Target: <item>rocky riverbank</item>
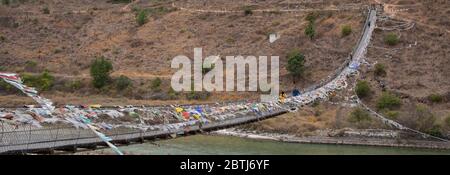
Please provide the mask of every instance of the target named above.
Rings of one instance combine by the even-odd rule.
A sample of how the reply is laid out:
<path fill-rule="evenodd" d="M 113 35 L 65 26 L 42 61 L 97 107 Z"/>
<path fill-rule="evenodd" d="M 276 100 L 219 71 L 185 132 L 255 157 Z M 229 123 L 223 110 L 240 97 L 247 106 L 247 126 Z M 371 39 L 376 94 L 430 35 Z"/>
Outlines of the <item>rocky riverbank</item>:
<path fill-rule="evenodd" d="M 212 132 L 209 134 L 216 135 L 232 136 L 253 139 L 258 139 L 278 141 L 284 142 L 299 143 L 333 144 L 344 145 L 355 145 L 376 146 L 399 147 L 415 148 L 438 149 L 450 149 L 450 143 L 417 138 L 410 138 L 406 139 L 399 136 L 408 134 L 401 131 L 393 130 L 373 129 L 357 130 L 353 129 L 329 130 L 322 130 L 317 132 L 320 133 L 314 136 L 303 137 L 287 134 L 281 134 L 242 130 L 231 128 Z"/>

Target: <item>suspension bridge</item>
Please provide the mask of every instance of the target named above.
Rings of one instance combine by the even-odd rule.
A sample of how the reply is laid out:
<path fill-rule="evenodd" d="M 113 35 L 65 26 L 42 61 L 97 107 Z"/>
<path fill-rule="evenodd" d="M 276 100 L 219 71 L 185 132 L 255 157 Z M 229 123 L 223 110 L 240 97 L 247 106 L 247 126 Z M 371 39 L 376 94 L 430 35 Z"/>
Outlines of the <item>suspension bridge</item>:
<path fill-rule="evenodd" d="M 330 93 L 347 87 L 346 79 L 356 73 L 359 66 L 362 61 L 371 38 L 377 18 L 377 13 L 376 8 L 369 8 L 367 14 L 362 33 L 356 46 L 344 64 L 325 80 L 304 90 L 304 93 L 299 96 L 287 98 L 285 103 L 281 104 L 277 102 L 253 104 L 254 107 L 246 107 L 246 102 L 240 102 L 225 104 L 232 107 L 217 113 L 212 112 L 209 119 L 214 118 L 214 122 L 205 122 L 187 121 L 175 123 L 169 123 L 157 125 L 147 125 L 127 126 L 127 128 L 115 127 L 103 131 L 99 133 L 94 129 L 81 129 L 73 127 L 56 125 L 52 125 L 39 128 L 32 127 L 32 124 L 17 126 L 11 125 L 0 119 L 0 154 L 25 154 L 32 153 L 51 154 L 60 151 L 76 152 L 80 148 L 95 149 L 99 147 L 116 147 L 113 145 L 126 145 L 134 143 L 141 143 L 147 140 L 165 139 L 175 137 L 178 135 L 188 135 L 200 132 L 207 132 L 232 127 L 239 125 L 250 123 L 282 115 L 303 105 L 309 104 L 316 100 L 323 100 L 327 98 Z M 381 119 L 386 123 L 401 130 L 407 128 L 393 121 L 383 118 Z M 167 111 L 173 109 L 173 107 L 153 107 L 159 112 L 173 114 Z M 81 118 L 83 123 L 91 128 L 99 127 L 85 118 Z M 59 114 L 66 117 L 70 116 L 65 120 L 72 121 L 70 117 L 77 114 L 78 109 L 72 109 L 71 114 Z M 46 101 L 44 99 L 30 95 L 36 100 Z M 51 106 L 42 106 L 48 110 L 54 110 Z M 137 107 L 145 111 L 150 107 Z M 184 106 L 184 108 L 196 108 L 193 106 Z M 82 115 L 89 115 L 86 111 Z"/>

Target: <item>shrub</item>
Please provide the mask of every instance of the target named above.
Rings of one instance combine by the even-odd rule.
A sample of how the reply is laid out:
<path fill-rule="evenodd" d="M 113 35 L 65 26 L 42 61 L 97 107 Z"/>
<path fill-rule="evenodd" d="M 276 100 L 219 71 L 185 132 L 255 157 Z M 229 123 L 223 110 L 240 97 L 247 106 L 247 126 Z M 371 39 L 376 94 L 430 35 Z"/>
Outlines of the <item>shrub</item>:
<path fill-rule="evenodd" d="M 50 89 L 54 84 L 54 78 L 46 69 L 44 72 L 39 75 L 35 76 L 27 74 L 24 74 L 22 77 L 23 82 L 27 85 L 33 87 L 37 88 L 37 90 L 42 91 L 46 91 Z"/>
<path fill-rule="evenodd" d="M 50 11 L 48 7 L 44 7 L 42 10 L 44 14 L 50 14 Z"/>
<path fill-rule="evenodd" d="M 316 19 L 317 14 L 313 13 L 309 13 L 306 17 L 306 20 L 310 22 L 311 23 L 313 23 Z"/>
<path fill-rule="evenodd" d="M 53 86 L 54 78 L 46 69 L 40 76 L 39 78 L 40 80 L 41 86 L 40 84 L 40 89 L 43 90 L 48 90 Z"/>
<path fill-rule="evenodd" d="M 443 101 L 443 97 L 441 95 L 437 94 L 432 94 L 428 96 L 428 98 L 431 102 L 435 103 L 439 103 Z"/>
<path fill-rule="evenodd" d="M 386 75 L 385 66 L 383 64 L 379 63 L 377 63 L 376 65 L 375 63 L 375 67 L 374 74 L 377 76 L 384 76 Z"/>
<path fill-rule="evenodd" d="M 187 92 L 186 98 L 189 100 L 207 100 L 211 94 L 210 92 L 198 92 L 192 91 L 188 93 Z"/>
<path fill-rule="evenodd" d="M 159 78 L 154 78 L 156 79 L 152 80 L 151 85 L 151 89 L 154 91 L 160 91 L 161 89 L 160 87 L 162 83 L 162 80 L 158 77 Z"/>
<path fill-rule="evenodd" d="M 179 98 L 178 97 L 179 93 L 175 91 L 172 87 L 170 87 L 168 93 L 167 93 L 170 100 L 174 100 Z"/>
<path fill-rule="evenodd" d="M 29 60 L 25 62 L 25 66 L 28 67 L 36 67 L 37 65 L 36 61 L 31 61 Z"/>
<path fill-rule="evenodd" d="M 394 33 L 390 33 L 386 35 L 384 39 L 385 43 L 392 46 L 397 44 L 399 41 L 399 40 L 398 36 Z"/>
<path fill-rule="evenodd" d="M 236 42 L 236 40 L 234 38 L 230 37 L 228 38 L 224 41 L 228 44 L 232 44 Z"/>
<path fill-rule="evenodd" d="M 127 77 L 128 76 L 121 75 L 120 77 L 116 79 L 116 88 L 121 91 L 131 86 L 132 84 L 132 80 Z"/>
<path fill-rule="evenodd" d="M 6 41 L 6 38 L 2 35 L 0 35 L 0 41 L 3 41 L 1 42 Z"/>
<path fill-rule="evenodd" d="M 342 25 L 341 33 L 343 37 L 346 36 L 350 35 L 352 31 L 352 29 L 350 25 L 344 25 L 343 27 Z"/>
<path fill-rule="evenodd" d="M 355 90 L 357 95 L 358 95 L 358 97 L 362 98 L 367 97 L 370 93 L 371 90 L 369 85 L 367 81 L 358 81 L 356 85 L 356 86 Z"/>
<path fill-rule="evenodd" d="M 148 19 L 147 15 L 148 17 L 147 11 L 143 10 L 139 11 L 139 12 L 136 17 L 137 24 L 140 26 L 145 25 L 143 24 L 147 23 Z"/>
<path fill-rule="evenodd" d="M 316 107 L 320 105 L 320 100 L 314 100 L 311 105 L 312 107 Z"/>
<path fill-rule="evenodd" d="M 387 92 L 384 92 L 378 100 L 377 104 L 377 108 L 380 109 L 392 109 L 400 106 L 401 104 L 401 100 L 399 98 L 392 94 Z"/>
<path fill-rule="evenodd" d="M 25 73 L 21 75 L 21 78 L 24 84 L 28 86 L 32 86 L 35 87 L 34 85 L 34 81 L 35 83 L 37 79 L 36 76 L 34 76 L 30 74 L 26 73 Z"/>
<path fill-rule="evenodd" d="M 54 54 L 57 54 L 62 52 L 62 49 L 57 48 L 54 50 Z"/>
<path fill-rule="evenodd" d="M 442 130 L 441 131 L 441 126 L 439 125 L 433 125 L 433 127 L 425 131 L 426 133 L 436 137 L 443 137 Z"/>
<path fill-rule="evenodd" d="M 385 111 L 385 115 L 390 119 L 394 119 L 393 120 L 397 119 L 400 114 L 398 111 L 387 111 L 386 113 Z"/>
<path fill-rule="evenodd" d="M 321 114 L 322 116 L 323 111 L 322 110 L 318 108 L 314 108 L 314 112 L 313 110 L 314 114 L 314 116 L 319 117 Z"/>
<path fill-rule="evenodd" d="M 25 71 L 27 71 L 31 72 L 36 71 L 37 66 L 37 62 L 29 60 L 25 62 L 25 68 L 24 66 Z"/>
<path fill-rule="evenodd" d="M 0 79 L 0 90 L 4 90 L 5 91 L 10 92 L 15 89 L 13 86 L 8 83 L 7 83 L 4 81 Z"/>
<path fill-rule="evenodd" d="M 77 90 L 81 89 L 82 85 L 82 82 L 79 80 L 74 80 L 76 81 L 71 81 L 65 84 L 65 86 L 71 90 Z"/>
<path fill-rule="evenodd" d="M 316 33 L 315 32 L 315 28 L 313 22 L 310 22 L 306 28 L 304 32 L 306 36 L 307 36 L 312 40 L 314 37 Z"/>
<path fill-rule="evenodd" d="M 413 125 L 412 127 L 423 132 L 427 132 L 431 130 L 432 130 L 436 123 L 437 119 L 433 114 L 431 110 L 426 106 L 422 105 L 417 105 L 415 109 L 411 111 L 410 116 L 409 114 L 409 119 L 413 121 Z"/>
<path fill-rule="evenodd" d="M 252 15 L 253 13 L 252 8 L 248 6 L 247 6 L 245 7 L 244 8 L 244 13 L 247 17 L 247 15 Z"/>
<path fill-rule="evenodd" d="M 292 76 L 293 76 L 293 82 L 295 85 L 295 78 L 298 76 L 302 76 L 305 70 L 304 64 L 305 62 L 305 56 L 302 54 L 297 50 L 293 50 L 287 55 L 288 61 L 287 69 Z"/>
<path fill-rule="evenodd" d="M 353 123 L 358 123 L 366 121 L 371 121 L 370 114 L 365 110 L 361 108 L 357 108 L 352 111 L 348 120 Z"/>
<path fill-rule="evenodd" d="M 114 4 L 121 3 L 131 3 L 131 0 L 110 0 L 109 2 Z"/>
<path fill-rule="evenodd" d="M 90 74 L 93 79 L 93 83 L 94 87 L 99 88 L 101 88 L 105 86 L 110 80 L 110 74 L 113 69 L 112 63 L 104 58 L 105 57 L 99 57 L 101 58 L 96 58 L 92 63 L 90 69 Z"/>

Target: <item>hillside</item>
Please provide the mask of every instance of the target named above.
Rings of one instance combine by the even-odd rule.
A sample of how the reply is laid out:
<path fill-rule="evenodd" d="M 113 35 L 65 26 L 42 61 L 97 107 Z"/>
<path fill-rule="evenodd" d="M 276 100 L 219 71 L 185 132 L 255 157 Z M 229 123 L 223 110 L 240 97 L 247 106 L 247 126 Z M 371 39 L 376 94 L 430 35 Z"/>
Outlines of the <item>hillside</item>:
<path fill-rule="evenodd" d="M 397 0 L 386 1 L 377 0 L 376 3 L 383 3 L 384 11 L 380 14 L 374 34 L 366 56 L 367 64 L 363 65 L 359 80 L 368 82 L 370 89 L 369 95 L 361 100 L 381 114 L 406 126 L 439 136 L 449 137 L 450 125 L 450 70 L 450 50 L 449 46 L 450 34 L 448 30 L 450 20 L 447 16 L 450 12 L 448 1 L 419 1 Z M 313 135 L 319 133 L 321 128 L 384 128 L 377 121 L 349 123 L 353 108 L 344 100 L 338 105 L 326 103 L 307 108 L 297 113 L 259 123 L 245 128 L 255 128 L 262 131 Z M 383 93 L 389 93 L 399 100 L 399 105 L 382 108 L 379 105 Z M 395 44 L 389 45 L 386 41 L 386 37 L 392 33 L 399 39 Z M 381 68 L 377 70 L 377 63 Z"/>
<path fill-rule="evenodd" d="M 231 55 L 280 56 L 281 64 L 281 84 L 283 89 L 291 89 L 293 86 L 291 78 L 285 68 L 287 62 L 286 55 L 294 49 L 300 50 L 306 57 L 306 75 L 297 86 L 306 87 L 326 77 L 342 64 L 355 44 L 364 18 L 358 7 L 362 2 L 357 2 L 349 4 L 339 1 L 316 3 L 281 1 L 237 1 L 215 0 L 206 2 L 202 1 L 140 1 L 131 4 L 123 3 L 111 3 L 107 1 L 44 1 L 28 1 L 14 3 L 8 6 L 2 5 L 0 14 L 1 34 L 6 39 L 1 42 L 0 61 L 3 71 L 37 74 L 48 69 L 56 78 L 55 85 L 43 94 L 59 103 L 120 103 L 124 100 L 137 104 L 154 103 L 147 100 L 168 100 L 158 96 L 164 96 L 168 89 L 164 88 L 162 92 L 154 92 L 149 88 L 152 80 L 158 77 L 163 80 L 162 87 L 167 87 L 174 70 L 170 69 L 170 60 L 177 55 L 186 55 L 192 58 L 194 47 L 203 47 L 203 56 L 220 55 L 223 60 L 225 56 Z M 122 92 L 118 92 L 112 88 L 100 91 L 93 88 L 90 82 L 89 69 L 92 60 L 102 56 L 112 61 L 114 68 L 113 77 L 124 75 L 133 80 L 133 87 Z M 312 40 L 303 34 L 308 22 L 305 18 L 311 14 L 317 15 L 315 23 L 318 35 Z M 254 93 L 229 93 L 228 95 L 214 94 L 208 99 L 229 100 L 245 97 L 255 99 Z M 141 26 L 136 23 L 136 14 L 139 9 L 145 9 L 149 12 L 148 22 Z M 341 28 L 343 24 L 352 26 L 353 33 L 345 37 L 341 37 Z M 74 91 L 64 85 L 77 80 L 82 81 L 82 87 Z M 17 100 L 17 103 L 9 101 L 8 104 L 21 104 L 27 99 L 11 98 L 14 93 L 3 93 L 9 99 Z M 281 35 L 280 39 L 273 43 L 268 42 L 269 33 L 277 33 Z M 245 15 L 244 8 L 251 8 L 253 13 L 249 15 Z M 96 95 L 88 100 L 83 97 Z M 284 9 L 297 10 L 292 12 L 284 11 Z M 350 10 L 334 11 L 339 8 Z M 49 13 L 45 14 L 43 9 L 48 9 Z M 225 10 L 225 12 L 215 12 L 218 10 Z"/>
<path fill-rule="evenodd" d="M 280 56 L 281 89 L 286 91 L 295 87 L 303 89 L 324 79 L 342 65 L 359 39 L 365 15 L 364 10 L 371 4 L 378 4 L 379 10 L 377 26 L 367 52 L 366 63 L 361 66 L 361 73 L 357 78 L 361 81 L 366 81 L 370 89 L 361 101 L 378 112 L 409 127 L 433 134 L 447 135 L 450 128 L 450 100 L 449 17 L 449 2 L 444 0 L 423 1 L 405 0 L 339 0 L 319 1 L 269 0 L 262 1 L 214 0 L 207 1 L 193 0 L 164 1 L 160 0 L 120 1 L 78 1 L 74 0 L 30 1 L 23 0 L 0 5 L 0 71 L 20 73 L 24 75 L 38 75 L 47 69 L 55 79 L 51 87 L 42 94 L 60 104 L 91 104 L 118 105 L 209 103 L 232 100 L 258 99 L 259 93 L 255 92 L 199 93 L 193 98 L 187 93 L 176 94 L 170 91 L 170 78 L 176 70 L 170 69 L 170 62 L 176 55 L 186 55 L 192 58 L 194 48 L 202 47 L 204 56 L 220 55 L 222 59 L 229 55 Z M 356 105 L 353 100 L 355 89 L 348 89 L 329 101 L 305 107 L 298 112 L 243 127 L 255 130 L 311 135 L 324 129 L 361 128 L 389 128 L 378 121 L 349 122 Z M 100 89 L 93 88 L 89 71 L 92 61 L 101 56 L 112 62 L 114 68 L 110 85 Z M 287 69 L 287 54 L 293 50 L 299 50 L 305 57 L 305 72 L 294 85 Z M 4 87 L 0 89 L 0 106 L 15 106 L 33 103 L 15 90 Z M 308 16 L 314 16 L 315 36 L 311 40 L 304 32 L 308 25 Z M 116 89 L 116 81 L 121 75 L 131 79 L 131 85 L 124 89 Z M 394 103 L 386 107 L 380 104 L 382 94 L 389 94 Z M 137 15 L 144 10 L 149 17 L 141 26 L 137 23 Z M 347 36 L 342 36 L 342 28 L 345 24 L 351 27 L 351 33 Z M 271 33 L 278 33 L 281 37 L 273 43 L 268 42 Z M 155 88 L 156 78 L 162 80 Z"/>

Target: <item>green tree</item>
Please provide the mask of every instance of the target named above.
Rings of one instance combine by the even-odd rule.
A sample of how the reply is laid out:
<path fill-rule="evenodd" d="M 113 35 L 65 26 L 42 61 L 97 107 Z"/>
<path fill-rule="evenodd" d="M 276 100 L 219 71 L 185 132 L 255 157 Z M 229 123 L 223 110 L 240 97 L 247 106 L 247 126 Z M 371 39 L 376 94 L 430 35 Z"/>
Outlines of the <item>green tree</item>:
<path fill-rule="evenodd" d="M 3 91 L 9 92 L 14 91 L 12 90 L 17 89 L 13 87 L 13 86 L 8 83 L 7 83 L 1 79 L 0 80 L 0 90 L 5 90 Z"/>
<path fill-rule="evenodd" d="M 386 74 L 385 68 L 384 64 L 378 63 L 376 65 L 375 63 L 375 68 L 374 72 L 375 76 L 385 76 Z"/>
<path fill-rule="evenodd" d="M 252 15 L 253 14 L 252 7 L 250 6 L 245 6 L 244 9 L 244 13 L 247 17 L 247 15 Z"/>
<path fill-rule="evenodd" d="M 399 40 L 398 36 L 394 33 L 390 33 L 386 35 L 384 39 L 385 43 L 392 46 L 397 44 L 399 41 Z"/>
<path fill-rule="evenodd" d="M 346 36 L 350 35 L 352 31 L 352 29 L 350 25 L 344 25 L 343 27 L 342 25 L 341 33 L 343 37 Z"/>
<path fill-rule="evenodd" d="M 148 15 L 146 10 L 143 10 L 139 11 L 139 12 L 136 17 L 137 24 L 140 26 L 145 25 L 143 24 L 147 23 L 148 19 Z"/>
<path fill-rule="evenodd" d="M 435 103 L 439 103 L 443 101 L 443 97 L 441 95 L 437 94 L 430 94 L 432 95 L 428 95 L 430 96 L 428 97 L 431 102 Z"/>
<path fill-rule="evenodd" d="M 316 34 L 315 32 L 315 28 L 313 22 L 310 22 L 304 32 L 306 36 L 307 36 L 312 40 Z"/>
<path fill-rule="evenodd" d="M 50 14 L 50 11 L 48 7 L 44 7 L 42 10 L 44 14 Z"/>
<path fill-rule="evenodd" d="M 179 94 L 179 93 L 175 91 L 172 87 L 170 87 L 167 94 L 168 94 L 169 99 L 172 100 L 177 99 Z"/>
<path fill-rule="evenodd" d="M 433 127 L 431 128 L 426 131 L 425 132 L 433 136 L 438 137 L 444 137 L 442 133 L 442 130 L 440 125 L 434 124 L 436 125 L 431 126 Z"/>
<path fill-rule="evenodd" d="M 305 56 L 298 51 L 299 50 L 295 50 L 290 52 L 287 57 L 288 57 L 288 62 L 287 69 L 293 77 L 293 82 L 295 85 L 295 81 L 296 77 L 301 76 L 302 76 L 305 70 L 304 64 L 305 62 Z"/>
<path fill-rule="evenodd" d="M 132 80 L 126 76 L 122 75 L 118 78 L 117 77 L 116 84 L 116 88 L 121 91 L 131 86 L 132 84 Z"/>
<path fill-rule="evenodd" d="M 151 85 L 151 89 L 154 91 L 160 91 L 161 89 L 160 87 L 162 83 L 162 80 L 158 77 L 156 78 L 153 80 L 152 79 Z"/>
<path fill-rule="evenodd" d="M 317 14 L 313 13 L 309 13 L 306 17 L 306 20 L 310 22 L 311 23 L 313 23 L 316 19 Z"/>
<path fill-rule="evenodd" d="M 112 63 L 104 58 L 105 57 L 99 57 L 101 58 L 97 58 L 92 62 L 90 70 L 91 77 L 93 78 L 93 83 L 94 87 L 99 88 L 101 88 L 105 86 L 110 80 L 110 74 L 113 69 Z"/>
<path fill-rule="evenodd" d="M 41 86 L 41 90 L 48 90 L 53 86 L 54 78 L 46 69 L 41 75 L 40 78 Z"/>
<path fill-rule="evenodd" d="M 358 95 L 358 97 L 362 98 L 367 97 L 370 93 L 371 90 L 369 85 L 367 81 L 358 81 L 356 85 L 356 86 L 355 90 L 357 95 Z"/>
<path fill-rule="evenodd" d="M 28 74 L 23 74 L 22 77 L 23 82 L 27 85 L 33 87 L 37 88 L 40 91 L 45 91 L 50 90 L 51 86 L 52 88 L 54 84 L 54 78 L 46 69 L 44 72 L 39 75 L 35 76 Z"/>
<path fill-rule="evenodd" d="M 401 100 L 396 96 L 390 93 L 386 92 L 384 92 L 378 100 L 377 104 L 377 108 L 380 109 L 392 109 L 400 106 L 401 104 Z"/>
<path fill-rule="evenodd" d="M 440 132 L 440 127 L 437 123 L 436 125 L 437 119 L 436 117 L 428 107 L 424 105 L 417 105 L 415 109 L 410 113 L 408 117 L 413 123 L 412 122 L 412 127 L 420 131 L 425 132 L 431 135 L 437 136 L 439 137 L 441 133 Z"/>
<path fill-rule="evenodd" d="M 352 111 L 348 120 L 350 121 L 348 122 L 357 123 L 367 121 L 371 121 L 370 114 L 365 110 L 361 108 L 357 108 Z"/>

